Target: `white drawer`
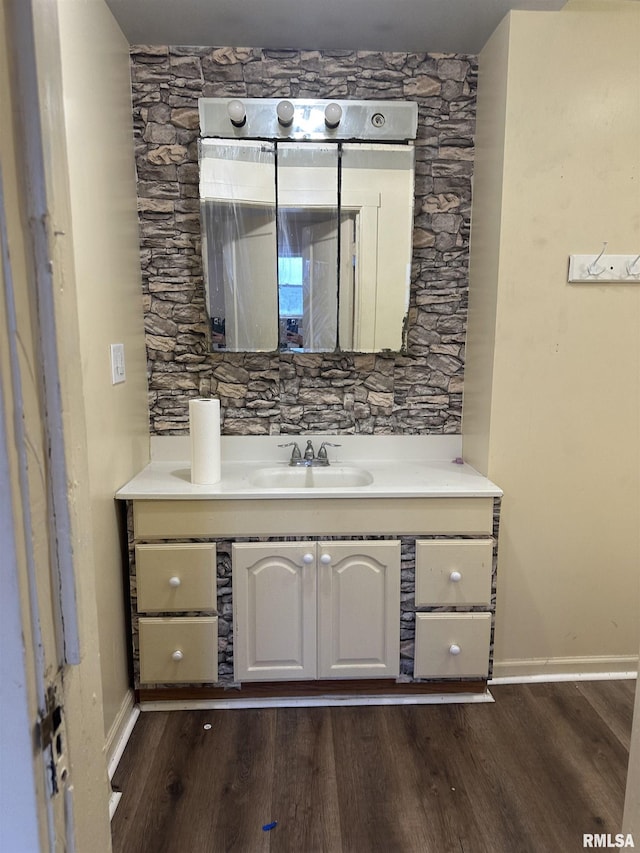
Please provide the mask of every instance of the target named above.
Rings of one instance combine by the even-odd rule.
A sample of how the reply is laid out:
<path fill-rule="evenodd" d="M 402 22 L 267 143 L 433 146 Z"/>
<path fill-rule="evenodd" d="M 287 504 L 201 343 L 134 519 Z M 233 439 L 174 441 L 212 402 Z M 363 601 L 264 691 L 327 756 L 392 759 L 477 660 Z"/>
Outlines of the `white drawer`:
<path fill-rule="evenodd" d="M 447 605 L 456 606 L 490 604 L 493 545 L 493 539 L 458 539 L 456 540 L 417 540 L 416 546 L 415 606 L 436 605 Z"/>
<path fill-rule="evenodd" d="M 217 617 L 195 617 L 143 618 L 139 620 L 140 683 L 215 682 L 218 676 L 218 636 Z"/>
<path fill-rule="evenodd" d="M 421 678 L 487 677 L 488 673 L 491 625 L 491 613 L 417 613 L 416 618 L 414 677 Z"/>
<path fill-rule="evenodd" d="M 212 543 L 136 545 L 137 612 L 168 612 L 202 610 L 216 610 L 216 546 Z"/>

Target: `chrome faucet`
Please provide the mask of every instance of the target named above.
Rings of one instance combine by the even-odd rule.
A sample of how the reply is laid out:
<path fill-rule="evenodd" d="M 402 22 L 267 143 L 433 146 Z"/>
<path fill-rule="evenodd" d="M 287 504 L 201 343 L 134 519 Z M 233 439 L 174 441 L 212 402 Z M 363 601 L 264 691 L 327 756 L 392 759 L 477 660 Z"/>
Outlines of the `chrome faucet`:
<path fill-rule="evenodd" d="M 293 447 L 289 463 L 290 466 L 326 466 L 330 465 L 326 448 L 329 447 L 339 447 L 339 444 L 328 442 L 323 442 L 320 447 L 316 456 L 311 439 L 307 441 L 304 454 L 301 453 L 298 443 L 294 441 L 277 445 L 280 447 Z"/>

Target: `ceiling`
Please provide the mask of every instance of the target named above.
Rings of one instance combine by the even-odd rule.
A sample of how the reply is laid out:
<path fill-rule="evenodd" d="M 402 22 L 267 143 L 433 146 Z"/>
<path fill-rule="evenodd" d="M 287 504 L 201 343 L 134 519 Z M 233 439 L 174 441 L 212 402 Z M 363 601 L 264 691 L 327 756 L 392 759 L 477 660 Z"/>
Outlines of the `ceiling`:
<path fill-rule="evenodd" d="M 512 9 L 553 11 L 561 8 L 567 0 L 105 0 L 130 44 L 199 45 L 245 47 L 429 52 L 478 53 L 501 20 Z"/>

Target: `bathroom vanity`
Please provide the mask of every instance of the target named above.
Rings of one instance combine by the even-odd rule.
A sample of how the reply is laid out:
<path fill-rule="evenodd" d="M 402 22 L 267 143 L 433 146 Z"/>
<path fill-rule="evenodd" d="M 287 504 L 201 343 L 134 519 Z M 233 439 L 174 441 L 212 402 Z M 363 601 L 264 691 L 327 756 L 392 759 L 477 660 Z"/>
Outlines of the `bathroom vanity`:
<path fill-rule="evenodd" d="M 312 692 L 324 694 L 364 690 L 381 694 L 454 690 L 466 692 L 482 691 L 491 672 L 500 489 L 460 460 L 460 436 L 330 436 L 328 467 L 289 466 L 290 449 L 278 447 L 292 437 L 222 437 L 222 479 L 210 487 L 190 483 L 189 437 L 153 438 L 151 463 L 116 494 L 128 507 L 132 643 L 135 686 L 140 700 L 268 695 Z M 302 446 L 311 439 L 317 449 L 324 437 L 306 436 L 297 439 Z"/>

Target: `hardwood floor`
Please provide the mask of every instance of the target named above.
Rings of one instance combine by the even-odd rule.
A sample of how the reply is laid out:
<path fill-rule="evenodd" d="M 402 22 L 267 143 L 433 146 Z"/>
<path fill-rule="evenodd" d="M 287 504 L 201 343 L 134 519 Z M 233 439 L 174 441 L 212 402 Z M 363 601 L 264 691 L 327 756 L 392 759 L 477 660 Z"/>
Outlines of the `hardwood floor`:
<path fill-rule="evenodd" d="M 141 714 L 112 783 L 123 795 L 112 824 L 114 853 L 261 853 L 490 853 L 570 853 L 583 850 L 583 833 L 619 833 L 621 828 L 635 681 L 597 681 L 492 687 L 495 704 L 382 706 L 287 709 L 146 712 Z M 277 820 L 274 830 L 262 829 Z"/>

